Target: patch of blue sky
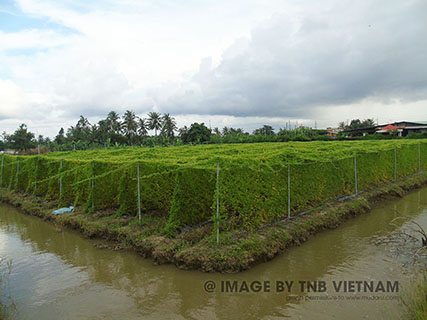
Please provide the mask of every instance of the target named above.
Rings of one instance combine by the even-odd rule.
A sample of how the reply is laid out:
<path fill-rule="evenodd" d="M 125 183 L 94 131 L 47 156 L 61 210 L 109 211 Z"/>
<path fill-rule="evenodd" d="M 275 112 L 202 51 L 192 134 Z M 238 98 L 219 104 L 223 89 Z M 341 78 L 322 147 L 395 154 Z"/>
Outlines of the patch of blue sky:
<path fill-rule="evenodd" d="M 48 4 L 53 4 L 57 7 L 66 9 L 71 10 L 75 12 L 82 13 L 86 13 L 100 6 L 104 5 L 106 0 L 93 0 L 89 1 L 85 0 L 43 0 Z M 19 5 L 16 0 L 0 0 L 0 11 L 6 11 L 16 13 L 23 13 Z"/>
<path fill-rule="evenodd" d="M 96 10 L 97 8 L 105 6 L 106 4 L 105 0 L 94 0 L 90 1 L 84 0 L 62 0 L 60 1 L 51 1 L 54 3 L 58 6 L 66 9 L 69 10 L 80 13 L 87 13 L 91 11 Z"/>
<path fill-rule="evenodd" d="M 2 0 L 0 3 L 0 11 L 4 11 L 13 12 L 17 10 L 17 9 L 13 0 Z"/>
<path fill-rule="evenodd" d="M 0 63 L 0 80 L 3 79 L 11 79 L 12 77 L 12 73 L 10 69 L 11 68 L 6 68 L 6 66 L 2 66 Z"/>
<path fill-rule="evenodd" d="M 41 53 L 48 52 L 49 50 L 49 48 L 21 48 L 17 49 L 9 49 L 5 50 L 4 54 L 7 56 L 30 56 Z"/>
<path fill-rule="evenodd" d="M 13 0 L 0 0 L 0 30 L 7 33 L 12 32 L 18 32 L 23 30 L 34 29 L 48 29 L 58 31 L 62 33 L 67 34 L 78 33 L 77 31 L 51 20 L 52 19 L 29 15 L 24 12 L 17 6 Z"/>
<path fill-rule="evenodd" d="M 36 18 L 23 15 L 18 13 L 2 11 L 0 10 L 0 30 L 7 33 L 12 32 L 18 32 L 23 30 L 34 29 L 46 29 L 58 31 L 65 34 L 79 33 L 72 29 L 54 22 L 48 19 Z"/>

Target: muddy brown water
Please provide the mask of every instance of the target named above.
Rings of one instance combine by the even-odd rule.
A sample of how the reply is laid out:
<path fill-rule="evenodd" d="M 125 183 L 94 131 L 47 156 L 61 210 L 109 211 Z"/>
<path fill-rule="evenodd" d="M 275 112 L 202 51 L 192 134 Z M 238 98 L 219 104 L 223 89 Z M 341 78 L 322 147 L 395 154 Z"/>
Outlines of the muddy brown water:
<path fill-rule="evenodd" d="M 208 274 L 195 271 L 184 271 L 170 265 L 155 266 L 152 260 L 142 258 L 132 251 L 118 251 L 96 248 L 103 241 L 87 239 L 75 232 L 24 214 L 9 205 L 0 205 L 0 257 L 12 261 L 12 271 L 9 281 L 9 295 L 16 304 L 19 319 L 281 319 L 396 319 L 402 307 L 395 292 L 360 292 L 344 293 L 334 291 L 333 281 L 366 281 L 399 283 L 399 291 L 408 290 L 413 274 L 411 267 L 403 267 L 404 258 L 392 254 L 392 245 L 376 245 L 375 239 L 406 228 L 415 220 L 427 229 L 427 187 L 413 192 L 400 199 L 380 203 L 370 212 L 350 220 L 334 230 L 322 232 L 300 246 L 292 248 L 272 261 L 258 265 L 250 270 L 237 274 Z M 318 286 L 324 280 L 326 292 L 309 292 L 302 290 L 300 281 L 316 281 Z M 294 280 L 290 293 L 278 292 L 276 285 Z M 233 280 L 241 292 L 224 292 L 227 280 L 234 291 Z M 212 293 L 204 289 L 206 281 L 213 281 L 217 287 L 206 286 Z M 404 217 L 393 226 L 389 223 L 398 216 Z M 264 288 L 257 293 L 260 282 Z M 269 292 L 262 292 L 270 284 Z M 249 293 L 245 289 L 245 283 L 249 286 Z"/>

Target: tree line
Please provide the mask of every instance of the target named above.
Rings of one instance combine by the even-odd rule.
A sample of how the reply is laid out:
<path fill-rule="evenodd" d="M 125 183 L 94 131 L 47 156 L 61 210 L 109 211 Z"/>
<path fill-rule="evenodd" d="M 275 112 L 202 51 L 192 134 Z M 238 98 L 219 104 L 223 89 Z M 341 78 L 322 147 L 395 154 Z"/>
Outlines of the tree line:
<path fill-rule="evenodd" d="M 30 132 L 25 124 L 21 124 L 14 133 L 9 135 L 5 131 L 0 137 L 0 150 L 14 150 L 29 153 L 34 153 L 52 151 L 64 151 L 127 146 L 161 146 L 210 143 L 244 143 L 267 142 L 304 141 L 321 140 L 346 139 L 343 134 L 335 138 L 329 136 L 327 130 L 319 130 L 297 125 L 293 126 L 287 123 L 276 132 L 272 126 L 268 125 L 256 129 L 251 133 L 246 132 L 241 128 L 225 127 L 221 130 L 216 127 L 212 129 L 207 127 L 204 123 L 193 123 L 189 126 L 178 128 L 175 118 L 168 113 L 149 112 L 145 118 L 138 117 L 133 111 L 127 110 L 122 116 L 113 110 L 105 118 L 92 125 L 87 118 L 81 115 L 76 124 L 65 131 L 62 127 L 53 139 L 40 135 L 36 137 L 34 133 Z M 340 130 L 373 126 L 376 122 L 372 119 L 361 120 L 355 119 L 348 124 L 340 121 L 339 126 Z M 385 137 L 363 137 L 363 139 L 380 138 Z M 149 135 L 150 131 L 155 135 Z"/>
<path fill-rule="evenodd" d="M 358 119 L 353 119 L 349 124 L 344 122 L 339 122 L 338 127 L 338 128 L 342 130 L 355 129 L 366 128 L 373 127 L 378 125 L 375 121 L 374 119 L 370 118 L 362 120 Z"/>
<path fill-rule="evenodd" d="M 208 143 L 227 143 L 264 142 L 298 140 L 310 140 L 321 134 L 326 134 L 325 130 L 313 130 L 302 127 L 292 129 L 288 128 L 280 129 L 276 134 L 272 126 L 266 125 L 253 131 L 252 135 L 241 128 L 225 127 L 221 130 L 217 127 L 212 129 L 207 127 L 204 123 L 193 123 L 189 126 L 178 128 L 175 118 L 168 113 L 149 112 L 145 118 L 139 117 L 132 110 L 128 110 L 121 116 L 115 111 L 110 111 L 105 118 L 92 125 L 87 118 L 81 115 L 76 124 L 65 130 L 61 127 L 58 133 L 53 139 L 40 135 L 36 137 L 34 133 L 29 131 L 26 124 L 21 124 L 12 135 L 4 132 L 0 138 L 0 151 L 9 149 L 21 151 L 25 151 L 42 146 L 43 150 L 56 151 L 82 150 L 92 148 L 102 148 L 126 146 L 139 146 L 174 145 Z M 155 135 L 149 135 L 150 129 Z"/>

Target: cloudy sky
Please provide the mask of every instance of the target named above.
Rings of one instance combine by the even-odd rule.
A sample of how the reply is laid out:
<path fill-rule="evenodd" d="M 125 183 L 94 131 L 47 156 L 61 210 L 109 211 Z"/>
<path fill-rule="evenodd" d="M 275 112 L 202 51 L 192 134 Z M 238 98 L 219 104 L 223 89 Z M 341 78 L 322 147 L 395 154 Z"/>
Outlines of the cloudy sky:
<path fill-rule="evenodd" d="M 264 124 L 270 124 L 277 129 L 284 126 L 286 121 L 318 127 L 336 126 L 339 121 L 357 118 L 376 118 L 381 123 L 398 120 L 427 121 L 427 0 L 326 0 L 320 1 L 298 0 L 98 0 L 0 0 L 0 131 L 12 132 L 20 123 L 26 123 L 33 132 L 54 137 L 60 127 L 74 125 L 81 113 L 93 123 L 104 117 L 111 109 L 120 112 L 130 109 L 142 116 L 151 111 L 168 112 L 175 116 L 180 126 L 196 121 L 220 127 L 227 126 L 241 127 L 249 131 Z"/>

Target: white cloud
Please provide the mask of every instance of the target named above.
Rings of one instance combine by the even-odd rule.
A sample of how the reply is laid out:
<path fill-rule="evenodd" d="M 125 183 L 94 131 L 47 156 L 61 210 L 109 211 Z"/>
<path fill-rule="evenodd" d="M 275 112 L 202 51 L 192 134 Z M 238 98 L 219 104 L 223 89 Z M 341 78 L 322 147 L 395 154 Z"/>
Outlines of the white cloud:
<path fill-rule="evenodd" d="M 10 80 L 0 79 L 0 98 L 1 104 L 0 115 L 0 119 L 13 118 L 19 118 L 29 113 L 34 115 L 41 116 L 45 108 L 46 101 L 45 97 L 37 93 L 33 92 L 27 92 L 23 90 L 12 81 Z M 33 110 L 35 106 L 38 106 L 37 110 Z"/>
<path fill-rule="evenodd" d="M 122 112 L 129 107 L 140 114 L 153 110 L 175 114 L 180 119 L 215 119 L 216 126 L 228 123 L 250 130 L 269 121 L 277 128 L 289 118 L 313 124 L 316 119 L 321 126 L 333 125 L 344 118 L 359 118 L 372 117 L 391 109 L 390 119 L 424 120 L 427 95 L 427 39 L 424 34 L 427 29 L 427 4 L 423 1 L 389 1 L 386 6 L 373 0 L 353 1 L 278 1 L 274 0 L 222 1 L 189 1 L 184 4 L 169 0 L 159 1 L 110 0 L 91 2 L 85 1 L 15 0 L 23 14 L 55 23 L 75 32 L 56 29 L 32 29 L 9 33 L 0 30 L 0 80 L 0 117 L 9 121 L 0 121 L 3 128 L 16 127 L 20 122 L 32 123 L 38 128 L 46 127 L 52 137 L 64 123 L 74 123 L 80 113 L 96 120 L 112 109 Z"/>
<path fill-rule="evenodd" d="M 18 32 L 11 33 L 7 33 L 0 31 L 0 52 L 5 51 L 13 50 L 28 49 L 41 50 L 63 45 L 67 44 L 69 41 L 69 39 L 63 37 L 60 33 L 50 30 L 33 30 L 25 30 Z"/>
<path fill-rule="evenodd" d="M 195 77 L 163 102 L 167 109 L 181 110 L 191 113 L 203 106 L 201 113 L 249 116 L 271 116 L 306 117 L 312 113 L 314 107 L 336 105 L 356 105 L 359 101 L 388 103 L 397 99 L 401 104 L 427 99 L 427 65 L 426 61 L 427 39 L 422 36 L 427 26 L 427 5 L 422 1 L 413 1 L 409 3 L 389 2 L 386 10 L 375 2 L 345 2 L 346 7 L 339 5 L 322 11 L 278 14 L 252 31 L 250 40 L 236 42 L 237 54 L 226 54 L 218 67 L 202 77 Z"/>

